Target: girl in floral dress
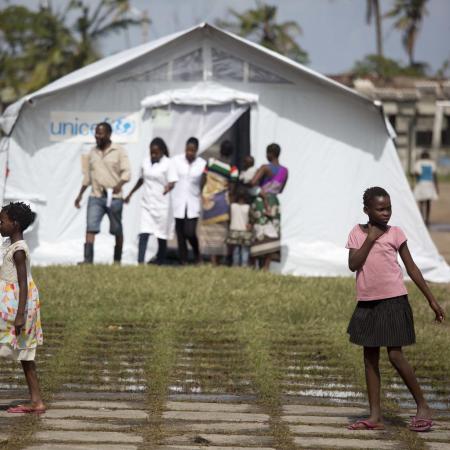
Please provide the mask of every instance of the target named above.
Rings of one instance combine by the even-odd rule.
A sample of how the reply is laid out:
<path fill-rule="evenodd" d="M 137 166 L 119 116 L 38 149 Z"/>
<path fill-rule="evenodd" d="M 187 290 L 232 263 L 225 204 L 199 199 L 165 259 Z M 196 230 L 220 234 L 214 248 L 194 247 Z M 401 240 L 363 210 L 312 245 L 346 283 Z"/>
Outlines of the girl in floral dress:
<path fill-rule="evenodd" d="M 37 345 L 41 345 L 43 340 L 40 317 L 40 306 L 38 292 L 31 275 L 29 251 L 26 243 L 23 239 L 23 231 L 34 221 L 35 215 L 27 204 L 16 202 L 4 206 L 0 213 L 0 232 L 2 236 L 9 238 L 10 244 L 4 252 L 3 263 L 0 270 L 0 356 L 8 357 L 21 362 L 31 397 L 30 404 L 10 407 L 6 412 L 13 413 L 31 413 L 40 414 L 46 411 L 41 395 L 34 361 Z"/>

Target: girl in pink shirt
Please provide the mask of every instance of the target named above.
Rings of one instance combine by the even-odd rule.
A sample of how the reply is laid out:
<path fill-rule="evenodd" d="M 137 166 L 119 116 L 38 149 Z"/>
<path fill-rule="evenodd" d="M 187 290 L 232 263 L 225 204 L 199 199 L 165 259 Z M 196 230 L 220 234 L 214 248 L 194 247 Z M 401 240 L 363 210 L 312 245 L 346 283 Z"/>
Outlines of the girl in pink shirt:
<path fill-rule="evenodd" d="M 349 426 L 350 430 L 364 430 L 383 429 L 380 401 L 380 378 L 379 365 L 380 347 L 386 347 L 390 361 L 401 377 L 412 394 L 417 405 L 417 412 L 410 425 L 411 431 L 427 431 L 432 427 L 431 411 L 424 397 L 413 370 L 402 352 L 402 346 L 415 343 L 415 335 L 412 311 L 408 301 L 407 291 L 403 281 L 403 274 L 397 259 L 397 253 L 401 257 L 409 276 L 423 293 L 435 315 L 435 320 L 441 323 L 444 319 L 444 312 L 433 296 L 420 271 L 414 262 L 408 248 L 406 236 L 399 227 L 388 225 L 391 214 L 390 196 L 383 188 L 373 187 L 366 190 L 363 197 L 364 211 L 370 220 L 364 225 L 356 225 L 350 233 L 346 247 L 349 251 L 349 269 L 356 273 L 356 289 L 358 302 L 348 327 L 351 342 L 364 347 L 364 359 L 366 379 L 370 410 L 370 417 L 365 420 L 360 420 Z"/>

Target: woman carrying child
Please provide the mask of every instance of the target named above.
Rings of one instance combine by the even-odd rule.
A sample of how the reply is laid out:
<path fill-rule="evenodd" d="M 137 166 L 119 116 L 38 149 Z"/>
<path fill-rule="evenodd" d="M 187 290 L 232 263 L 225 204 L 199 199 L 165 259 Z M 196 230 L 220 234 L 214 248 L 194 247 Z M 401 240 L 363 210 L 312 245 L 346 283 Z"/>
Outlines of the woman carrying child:
<path fill-rule="evenodd" d="M 279 157 L 281 150 L 279 144 L 273 143 L 268 146 L 266 153 L 269 164 L 265 164 L 259 168 L 251 183 L 254 186 L 259 186 L 259 193 L 254 197 L 251 207 L 251 220 L 254 225 L 253 242 L 251 249 L 251 256 L 256 259 L 263 259 L 263 270 L 269 271 L 271 260 L 280 260 L 281 244 L 281 219 L 280 204 L 278 199 L 278 195 L 283 192 L 288 178 L 288 169 L 279 163 Z"/>

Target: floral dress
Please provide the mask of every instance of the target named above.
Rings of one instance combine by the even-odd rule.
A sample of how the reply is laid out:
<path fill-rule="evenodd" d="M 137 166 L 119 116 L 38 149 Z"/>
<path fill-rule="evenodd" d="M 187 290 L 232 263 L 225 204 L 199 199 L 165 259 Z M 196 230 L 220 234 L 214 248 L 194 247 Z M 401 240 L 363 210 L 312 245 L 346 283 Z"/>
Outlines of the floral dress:
<path fill-rule="evenodd" d="M 38 291 L 36 286 L 32 278 L 30 268 L 30 259 L 28 246 L 24 240 L 20 240 L 8 246 L 4 252 L 3 263 L 0 269 L 0 356 L 5 356 L 17 360 L 34 360 L 37 345 L 42 345 L 43 341 L 43 336 L 40 317 L 40 305 Z M 19 336 L 16 336 L 14 324 L 19 302 L 19 288 L 16 268 L 13 256 L 15 252 L 20 250 L 24 250 L 26 257 L 26 263 L 28 282 L 28 294 L 27 303 L 25 308 L 26 322 Z"/>

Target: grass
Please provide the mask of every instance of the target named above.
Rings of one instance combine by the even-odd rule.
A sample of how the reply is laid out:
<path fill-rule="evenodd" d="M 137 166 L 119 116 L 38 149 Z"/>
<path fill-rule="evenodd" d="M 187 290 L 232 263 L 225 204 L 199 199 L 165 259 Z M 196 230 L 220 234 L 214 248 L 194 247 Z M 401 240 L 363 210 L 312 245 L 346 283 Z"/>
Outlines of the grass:
<path fill-rule="evenodd" d="M 271 417 L 270 428 L 278 448 L 293 448 L 292 437 L 281 419 L 281 405 L 290 399 L 286 394 L 286 371 L 288 366 L 297 366 L 297 375 L 289 380 L 301 383 L 324 379 L 322 366 L 331 368 L 329 380 L 350 382 L 357 391 L 364 392 L 364 374 L 362 365 L 361 350 L 349 344 L 345 330 L 354 306 L 354 280 L 350 278 L 306 278 L 283 276 L 238 269 L 202 267 L 174 268 L 144 267 L 79 266 L 34 268 L 34 276 L 41 294 L 45 346 L 37 358 L 46 400 L 51 400 L 54 394 L 66 390 L 85 390 L 90 383 L 95 386 L 104 384 L 100 367 L 107 367 L 110 375 L 107 389 L 114 391 L 127 390 L 126 375 L 120 361 L 125 361 L 129 367 L 143 367 L 147 403 L 152 419 L 144 434 L 145 443 L 152 446 L 163 439 L 165 431 L 160 420 L 169 386 L 185 375 L 176 362 L 188 342 L 205 349 L 204 354 L 191 362 L 195 377 L 205 390 L 255 395 L 256 401 Z M 418 344 L 406 350 L 420 377 L 425 378 L 443 398 L 448 398 L 450 389 L 446 375 L 450 372 L 449 324 L 433 325 L 433 314 L 416 288 L 409 285 L 411 303 L 414 311 Z M 39 426 L 39 422 L 30 417 L 20 424 L 29 432 L 23 432 L 20 444 L 9 448 L 21 448 Z M 394 397 L 384 402 L 389 417 L 394 425 L 401 408 Z M 449 311 L 448 286 L 433 286 L 433 290 Z M 387 363 L 383 354 L 383 380 L 400 382 Z M 400 437 L 411 448 L 421 449 L 424 444 L 420 439 L 411 443 L 411 435 L 399 433 Z M 240 383 L 250 376 L 251 386 Z"/>

